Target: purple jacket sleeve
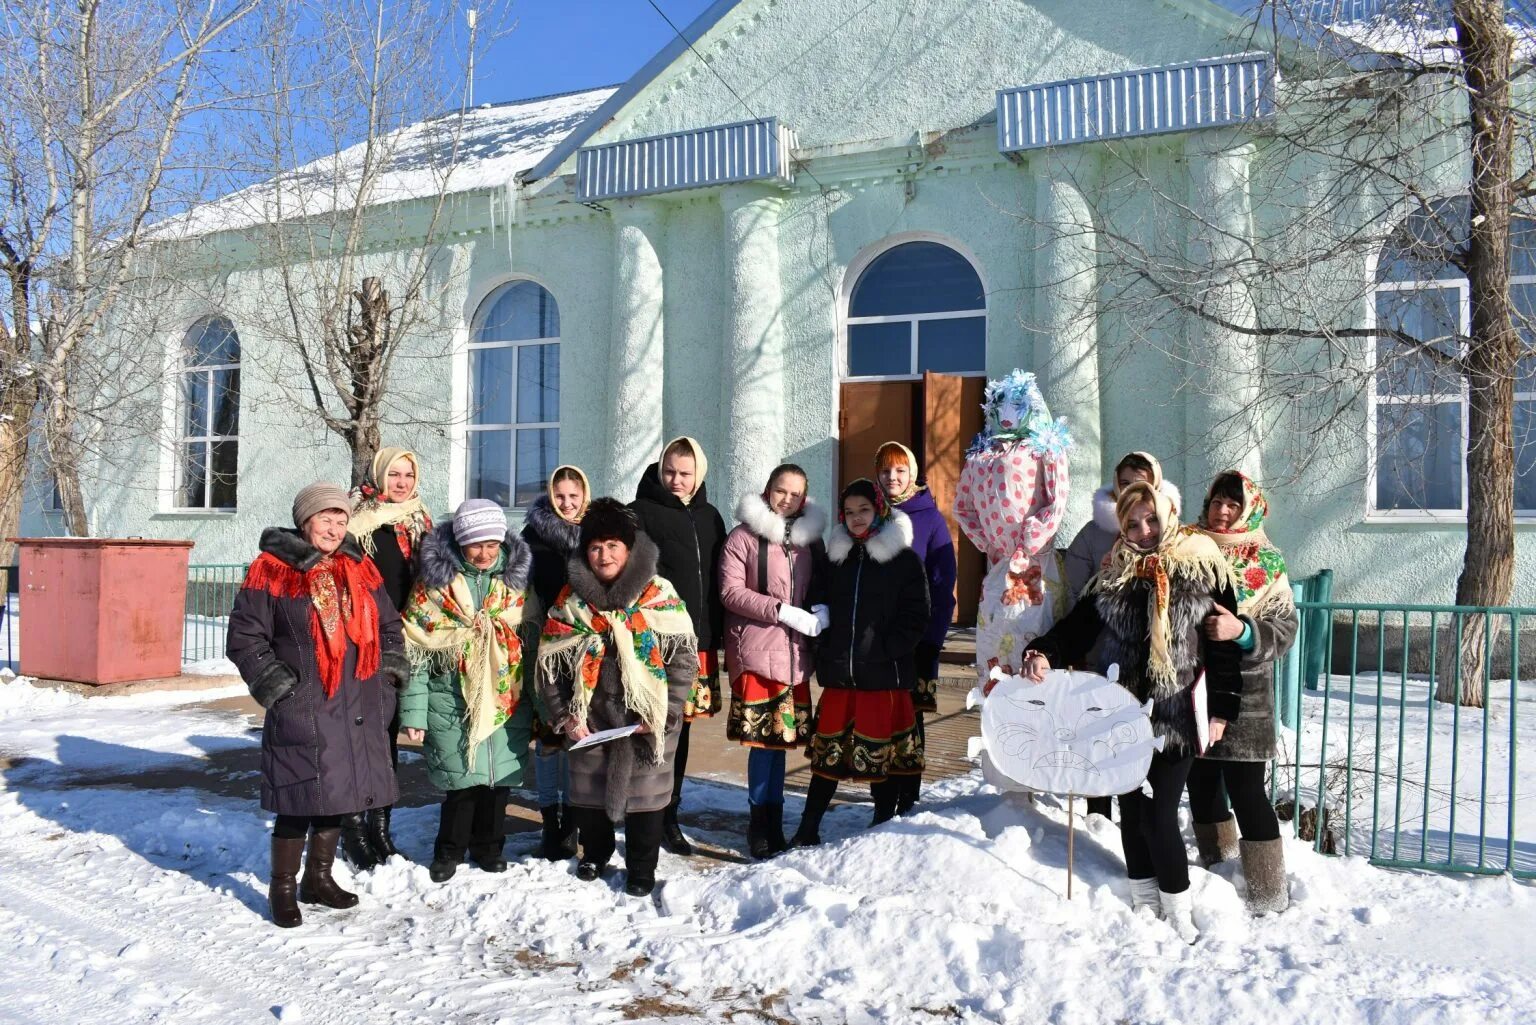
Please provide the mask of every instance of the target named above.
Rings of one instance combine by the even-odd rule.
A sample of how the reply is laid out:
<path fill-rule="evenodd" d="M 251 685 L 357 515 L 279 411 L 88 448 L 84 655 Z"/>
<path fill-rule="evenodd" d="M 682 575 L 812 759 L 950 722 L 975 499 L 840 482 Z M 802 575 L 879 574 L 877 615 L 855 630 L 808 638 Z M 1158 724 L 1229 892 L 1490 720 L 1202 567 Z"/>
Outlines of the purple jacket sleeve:
<path fill-rule="evenodd" d="M 942 647 L 952 620 L 956 604 L 955 589 L 957 578 L 957 562 L 955 549 L 946 525 L 941 515 L 936 514 L 929 524 L 923 547 L 919 549 L 928 581 L 930 597 L 930 623 L 923 640 Z"/>

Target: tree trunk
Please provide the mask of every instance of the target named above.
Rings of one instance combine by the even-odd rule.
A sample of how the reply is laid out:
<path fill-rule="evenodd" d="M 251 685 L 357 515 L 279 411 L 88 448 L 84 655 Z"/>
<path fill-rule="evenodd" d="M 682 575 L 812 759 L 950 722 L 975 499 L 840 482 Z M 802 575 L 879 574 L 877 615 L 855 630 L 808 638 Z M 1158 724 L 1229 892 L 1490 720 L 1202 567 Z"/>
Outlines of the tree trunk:
<path fill-rule="evenodd" d="M 9 573 L 16 560 L 16 546 L 5 539 L 19 535 L 23 496 L 29 446 L 29 404 L 12 394 L 0 401 L 0 574 L 8 595 Z M 14 384 L 10 390 L 17 394 L 28 391 Z"/>
<path fill-rule="evenodd" d="M 1455 593 L 1458 606 L 1495 606 L 1507 604 L 1512 591 L 1515 551 L 1514 539 L 1513 376 L 1519 349 L 1510 295 L 1510 230 L 1515 198 L 1512 187 L 1514 120 L 1510 104 L 1511 36 L 1506 27 L 1505 4 L 1499 0 L 1455 0 L 1454 13 L 1469 99 L 1469 137 L 1471 161 L 1470 226 L 1466 259 L 1470 298 L 1470 332 L 1463 371 L 1468 386 L 1467 503 L 1467 537 L 1464 562 Z M 1494 637 L 1486 637 L 1488 618 L 1475 614 L 1463 620 L 1454 654 L 1460 671 L 1442 672 L 1437 698 L 1480 708 L 1484 703 L 1485 656 L 1497 639 L 1499 621 L 1492 617 Z"/>

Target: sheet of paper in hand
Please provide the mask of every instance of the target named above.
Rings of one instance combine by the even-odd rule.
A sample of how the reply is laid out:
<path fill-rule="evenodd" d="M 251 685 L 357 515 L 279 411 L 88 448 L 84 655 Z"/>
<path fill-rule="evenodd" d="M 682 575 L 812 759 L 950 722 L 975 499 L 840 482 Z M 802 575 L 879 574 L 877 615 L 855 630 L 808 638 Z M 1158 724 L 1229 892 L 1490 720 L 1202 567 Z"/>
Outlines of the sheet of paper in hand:
<path fill-rule="evenodd" d="M 1151 705 L 1138 706 L 1132 695 L 1110 679 L 1093 673 L 1053 670 L 1038 685 L 1019 676 L 1002 676 L 982 708 L 983 769 L 986 780 L 1005 789 L 1024 789 L 1037 792 L 1092 797 L 1120 795 L 1135 789 L 1145 779 L 1153 751 L 1162 748 L 1161 738 L 1154 738 L 1149 717 Z"/>
<path fill-rule="evenodd" d="M 591 733 L 586 737 L 568 747 L 567 751 L 574 751 L 608 742 L 617 739 L 635 734 L 641 728 L 639 723 Z"/>

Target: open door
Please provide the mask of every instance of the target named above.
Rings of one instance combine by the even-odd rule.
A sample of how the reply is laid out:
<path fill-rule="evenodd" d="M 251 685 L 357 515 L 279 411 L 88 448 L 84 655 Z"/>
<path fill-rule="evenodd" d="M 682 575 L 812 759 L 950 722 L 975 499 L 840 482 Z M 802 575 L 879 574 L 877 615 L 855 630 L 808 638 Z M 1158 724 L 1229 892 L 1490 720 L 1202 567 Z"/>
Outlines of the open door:
<path fill-rule="evenodd" d="M 922 427 L 922 381 L 876 381 L 842 383 L 840 393 L 838 478 L 829 504 L 836 502 L 836 493 L 853 480 L 862 477 L 875 479 L 875 458 L 880 445 L 890 440 L 916 438 Z M 837 510 L 831 509 L 834 519 Z"/>
<path fill-rule="evenodd" d="M 975 625 L 981 582 L 986 570 L 985 557 L 962 533 L 954 516 L 956 492 L 966 449 L 983 424 L 982 403 L 986 383 L 983 377 L 967 377 L 927 372 L 923 381 L 923 416 L 922 459 L 928 487 L 944 517 L 955 545 L 957 560 L 957 601 L 955 622 L 960 625 Z"/>

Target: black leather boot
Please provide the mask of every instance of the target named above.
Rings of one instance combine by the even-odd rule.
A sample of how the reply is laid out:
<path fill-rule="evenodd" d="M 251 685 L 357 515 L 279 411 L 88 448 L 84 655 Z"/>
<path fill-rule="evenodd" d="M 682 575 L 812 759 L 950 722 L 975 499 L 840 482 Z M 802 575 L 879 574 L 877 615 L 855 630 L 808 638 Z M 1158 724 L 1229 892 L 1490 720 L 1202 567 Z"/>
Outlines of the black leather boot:
<path fill-rule="evenodd" d="M 765 816 L 766 806 L 755 804 L 749 804 L 749 823 L 747 831 L 748 852 L 753 859 L 760 860 L 766 859 L 774 853 Z"/>
<path fill-rule="evenodd" d="M 367 825 L 363 813 L 359 812 L 341 816 L 340 835 L 342 839 L 344 856 L 356 871 L 366 871 L 376 866 L 380 861 L 369 841 Z"/>
<path fill-rule="evenodd" d="M 346 909 L 356 906 L 360 900 L 356 894 L 343 889 L 332 879 L 332 868 L 341 830 L 337 829 L 313 830 L 309 838 L 308 850 L 299 891 L 299 899 L 306 903 L 314 903 L 337 909 Z"/>
<path fill-rule="evenodd" d="M 303 837 L 285 839 L 274 836 L 271 842 L 271 872 L 268 895 L 272 921 L 278 927 L 291 928 L 302 924 L 302 915 L 297 902 L 297 878 L 306 842 Z"/>
<path fill-rule="evenodd" d="M 694 852 L 694 847 L 683 834 L 677 820 L 678 803 L 673 803 L 666 808 L 664 812 L 662 845 L 668 852 L 680 856 L 691 856 Z"/>
<path fill-rule="evenodd" d="M 568 859 L 576 856 L 578 848 L 578 832 L 576 818 L 570 805 L 563 803 L 560 807 L 560 821 L 561 825 L 560 844 L 561 855 L 562 859 Z"/>
<path fill-rule="evenodd" d="M 553 805 L 541 808 L 542 828 L 541 856 L 546 860 L 552 862 L 564 860 L 569 857 L 564 848 L 563 826 L 560 806 Z"/>
<path fill-rule="evenodd" d="M 773 854 L 781 853 L 789 849 L 790 845 L 784 834 L 783 823 L 783 803 L 763 805 L 765 824 L 769 840 L 770 849 Z"/>
<path fill-rule="evenodd" d="M 377 861 L 382 863 L 395 856 L 405 857 L 393 843 L 391 832 L 392 807 L 384 807 L 369 812 L 366 817 L 366 833 L 369 846 Z"/>

